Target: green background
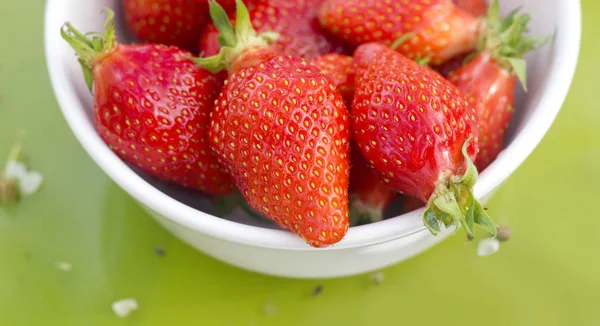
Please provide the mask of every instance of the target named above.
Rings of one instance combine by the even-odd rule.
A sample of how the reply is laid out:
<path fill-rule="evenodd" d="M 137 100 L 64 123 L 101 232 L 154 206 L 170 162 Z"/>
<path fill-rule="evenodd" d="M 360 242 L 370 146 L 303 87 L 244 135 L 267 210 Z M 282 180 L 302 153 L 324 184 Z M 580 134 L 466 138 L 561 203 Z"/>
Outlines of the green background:
<path fill-rule="evenodd" d="M 13 208 L 0 210 L 0 325 L 323 325 L 334 322 L 340 325 L 402 325 L 425 324 L 458 325 L 600 325 L 600 291 L 599 236 L 600 220 L 593 205 L 600 193 L 600 109 L 597 99 L 600 68 L 597 64 L 599 46 L 593 31 L 600 29 L 600 1 L 583 0 L 583 42 L 579 65 L 571 91 L 556 123 L 532 155 L 502 187 L 489 205 L 492 214 L 501 222 L 511 225 L 514 236 L 496 255 L 478 258 L 473 245 L 463 245 L 463 237 L 454 237 L 420 256 L 383 270 L 386 279 L 378 286 L 372 285 L 368 275 L 325 281 L 305 281 L 282 279 L 254 274 L 225 265 L 197 252 L 170 235 L 149 217 L 92 162 L 79 145 L 61 116 L 50 86 L 44 59 L 42 33 L 44 0 L 0 1 L 0 153 L 7 153 L 12 142 L 21 136 L 32 166 L 43 173 L 46 179 L 42 190 Z M 136 298 L 141 308 L 124 320 L 111 312 L 111 302 L 126 297 Z M 74 268 L 69 272 L 58 270 L 54 264 L 58 261 L 68 261 Z M 318 283 L 324 287 L 321 295 L 314 297 L 310 294 Z M 154 245 L 163 247 L 167 254 L 161 258 L 153 250 Z"/>

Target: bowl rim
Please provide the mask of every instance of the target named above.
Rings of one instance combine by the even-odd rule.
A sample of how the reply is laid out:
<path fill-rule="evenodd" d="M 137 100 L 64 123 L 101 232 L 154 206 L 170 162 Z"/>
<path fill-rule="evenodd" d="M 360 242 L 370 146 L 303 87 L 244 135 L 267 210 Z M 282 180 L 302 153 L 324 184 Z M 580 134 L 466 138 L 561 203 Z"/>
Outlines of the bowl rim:
<path fill-rule="evenodd" d="M 64 59 L 60 54 L 62 43 L 58 29 L 65 21 L 59 21 L 63 0 L 47 0 L 44 21 L 44 42 L 47 68 L 55 95 L 65 120 L 84 149 L 108 176 L 137 201 L 151 210 L 182 226 L 209 236 L 227 241 L 251 246 L 275 249 L 307 251 L 312 250 L 328 251 L 370 246 L 390 241 L 420 232 L 428 232 L 422 223 L 420 216 L 423 208 L 379 222 L 350 228 L 343 240 L 333 246 L 318 249 L 310 247 L 300 238 L 288 231 L 262 228 L 223 219 L 195 209 L 180 202 L 157 189 L 138 175 L 106 146 L 84 114 L 83 105 L 76 95 L 74 88 L 70 86 Z M 556 25 L 561 27 L 557 29 L 552 44 L 555 58 L 551 66 L 535 112 L 531 115 L 530 120 L 518 133 L 497 159 L 482 172 L 474 189 L 475 197 L 480 198 L 492 192 L 525 160 L 546 134 L 561 108 L 571 85 L 577 64 L 580 49 L 581 35 L 581 5 L 579 0 L 559 1 L 561 15 Z"/>

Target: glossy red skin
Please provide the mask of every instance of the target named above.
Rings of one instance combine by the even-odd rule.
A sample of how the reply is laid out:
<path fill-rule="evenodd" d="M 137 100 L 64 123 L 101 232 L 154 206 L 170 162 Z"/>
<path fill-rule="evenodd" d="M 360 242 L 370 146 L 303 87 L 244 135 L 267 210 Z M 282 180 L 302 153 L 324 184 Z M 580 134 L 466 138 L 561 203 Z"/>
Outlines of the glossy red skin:
<path fill-rule="evenodd" d="M 355 72 L 353 57 L 335 53 L 330 53 L 314 58 L 309 62 L 315 65 L 330 78 L 339 91 L 348 107 L 350 107 L 353 99 L 355 88 L 354 84 Z"/>
<path fill-rule="evenodd" d="M 349 116 L 342 99 L 329 80 L 315 67 L 297 58 L 279 56 L 270 50 L 272 55 L 260 54 L 264 61 L 252 61 L 253 53 L 238 59 L 215 106 L 210 123 L 210 144 L 220 163 L 232 177 L 251 207 L 273 220 L 280 226 L 297 234 L 313 247 L 323 247 L 339 242 L 345 235 L 349 225 L 348 214 L 349 150 Z"/>
<path fill-rule="evenodd" d="M 325 28 L 341 39 L 356 46 L 371 42 L 378 42 L 389 45 L 409 32 L 416 35 L 398 47 L 396 50 L 412 59 L 430 57 L 432 64 L 440 64 L 459 54 L 471 51 L 475 47 L 479 34 L 481 23 L 475 18 L 456 6 L 449 0 L 419 0 L 397 1 L 363 0 L 326 0 L 321 7 L 318 16 L 321 23 Z"/>
<path fill-rule="evenodd" d="M 95 99 L 94 106 L 94 117 L 99 135 L 117 155 L 125 161 L 158 178 L 212 194 L 227 194 L 234 189 L 232 180 L 219 169 L 216 158 L 212 156 L 207 139 L 209 114 L 223 81 L 211 73 L 199 67 L 183 57 L 192 55 L 175 47 L 151 45 L 117 45 L 113 52 L 93 64 L 93 78 Z"/>
<path fill-rule="evenodd" d="M 427 201 L 437 185 L 450 175 L 455 175 L 466 168 L 466 162 L 461 152 L 462 147 L 469 137 L 473 138 L 467 148 L 468 155 L 474 160 L 478 149 L 478 122 L 475 110 L 455 86 L 431 69 L 421 66 L 404 56 L 381 44 L 371 43 L 360 46 L 355 53 L 356 75 L 356 90 L 351 113 L 352 117 L 353 137 L 361 152 L 380 176 L 384 183 L 404 194 L 417 197 L 423 201 Z"/>
<path fill-rule="evenodd" d="M 301 58 L 308 59 L 329 53 L 340 53 L 351 54 L 352 48 L 332 35 L 322 28 L 317 19 L 316 12 L 323 0 L 254 0 L 254 9 L 249 11 L 253 26 L 258 32 L 274 31 L 280 34 L 279 39 L 271 45 L 277 50 L 289 55 Z M 216 39 L 219 33 L 212 23 L 203 33 L 199 43 L 201 51 L 205 57 L 218 54 L 220 47 Z"/>
<path fill-rule="evenodd" d="M 480 17 L 485 15 L 487 11 L 488 3 L 487 5 L 487 0 L 453 0 L 456 5 L 460 7 L 470 14 L 476 17 Z"/>
<path fill-rule="evenodd" d="M 350 193 L 355 199 L 360 201 L 362 205 L 367 207 L 372 210 L 377 211 L 382 215 L 384 211 L 397 196 L 397 192 L 383 183 L 380 179 L 369 166 L 367 161 L 356 147 L 352 147 L 351 160 L 352 165 L 350 171 Z"/>
<path fill-rule="evenodd" d="M 229 15 L 234 15 L 236 11 L 236 0 L 217 0 L 217 1 Z M 254 8 L 254 4 L 255 0 L 243 0 L 244 3 L 248 10 L 252 10 Z M 209 0 L 195 0 L 198 2 L 202 4 L 208 8 L 208 4 Z"/>
<path fill-rule="evenodd" d="M 498 155 L 503 147 L 505 133 L 509 126 L 514 110 L 514 91 L 518 78 L 498 64 L 487 52 L 483 52 L 465 66 L 455 71 L 449 78 L 467 97 L 470 102 L 474 105 L 480 121 L 479 128 L 479 146 L 480 150 L 475 164 L 480 171 L 486 168 Z"/>
<path fill-rule="evenodd" d="M 195 53 L 197 50 L 197 41 L 203 30 L 210 21 L 208 10 L 207 2 L 203 3 L 197 0 L 124 0 L 123 5 L 126 22 L 130 30 L 137 39 L 145 43 L 153 43 L 177 46 Z"/>
<path fill-rule="evenodd" d="M 368 208 L 371 211 L 376 211 L 383 216 L 383 212 L 396 196 L 397 192 L 384 184 L 381 181 L 373 172 L 356 146 L 351 149 L 350 194 L 353 199 L 360 201 L 360 206 Z M 311 62 L 330 78 L 345 102 L 348 108 L 350 108 L 353 100 L 355 88 L 354 84 L 355 72 L 354 61 L 352 57 L 340 54 L 333 53 L 314 58 Z"/>

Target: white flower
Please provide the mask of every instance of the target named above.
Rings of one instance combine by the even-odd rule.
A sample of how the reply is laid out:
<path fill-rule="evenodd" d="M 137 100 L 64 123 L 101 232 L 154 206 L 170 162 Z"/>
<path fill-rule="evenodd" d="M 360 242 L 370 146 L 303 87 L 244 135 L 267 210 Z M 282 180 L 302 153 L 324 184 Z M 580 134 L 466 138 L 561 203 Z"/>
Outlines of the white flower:
<path fill-rule="evenodd" d="M 8 178 L 12 183 L 16 184 L 17 192 L 23 196 L 28 196 L 34 194 L 40 187 L 43 181 L 43 176 L 38 171 L 28 170 L 27 166 L 22 162 L 18 160 L 21 148 L 19 144 L 15 144 L 11 150 L 4 171 L 0 171 L 0 175 Z"/>
<path fill-rule="evenodd" d="M 131 298 L 127 299 L 118 300 L 112 304 L 112 309 L 114 313 L 118 316 L 122 318 L 126 317 L 133 311 L 137 310 L 138 308 L 138 304 L 136 300 Z"/>
<path fill-rule="evenodd" d="M 27 167 L 22 163 L 18 161 L 12 160 L 11 160 L 6 163 L 5 174 L 7 176 L 13 179 L 19 180 L 27 174 Z"/>
<path fill-rule="evenodd" d="M 492 255 L 493 254 L 499 250 L 500 244 L 499 240 L 494 238 L 486 238 L 479 241 L 477 249 L 477 255 L 481 257 L 486 256 Z"/>
<path fill-rule="evenodd" d="M 22 176 L 19 180 L 19 186 L 21 194 L 25 196 L 29 196 L 37 191 L 41 185 L 43 181 L 43 176 L 37 171 L 31 171 Z"/>

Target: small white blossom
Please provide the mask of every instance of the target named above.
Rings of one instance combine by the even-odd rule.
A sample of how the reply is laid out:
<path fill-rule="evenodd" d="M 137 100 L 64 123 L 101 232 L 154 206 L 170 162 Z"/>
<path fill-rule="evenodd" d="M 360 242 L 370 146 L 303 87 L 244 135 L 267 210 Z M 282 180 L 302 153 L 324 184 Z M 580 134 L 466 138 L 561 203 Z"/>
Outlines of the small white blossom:
<path fill-rule="evenodd" d="M 13 179 L 19 180 L 27 175 L 27 167 L 22 163 L 18 161 L 14 160 L 11 160 L 6 163 L 5 174 L 7 176 Z"/>
<path fill-rule="evenodd" d="M 43 176 L 37 171 L 30 171 L 24 176 L 19 179 L 19 185 L 20 191 L 22 195 L 27 196 L 31 195 L 37 191 L 41 185 L 43 181 Z"/>
<path fill-rule="evenodd" d="M 133 311 L 137 310 L 138 308 L 138 304 L 136 300 L 131 298 L 127 299 L 118 300 L 112 304 L 112 309 L 114 313 L 118 316 L 122 318 L 126 317 Z"/>
<path fill-rule="evenodd" d="M 40 187 L 43 181 L 43 176 L 38 171 L 28 170 L 27 166 L 22 162 L 18 160 L 21 146 L 16 143 L 11 150 L 4 171 L 0 171 L 0 176 L 2 176 L 9 182 L 14 184 L 16 189 L 15 190 L 18 195 L 14 195 L 10 198 L 15 198 L 19 195 L 24 196 L 28 196 L 34 194 Z M 7 194 L 3 194 L 0 203 L 11 199 L 5 198 Z"/>
<path fill-rule="evenodd" d="M 494 238 L 486 238 L 479 241 L 477 249 L 477 255 L 481 257 L 486 256 L 492 255 L 493 254 L 499 250 L 500 244 L 499 240 Z"/>
<path fill-rule="evenodd" d="M 70 263 L 64 262 L 56 262 L 55 264 L 56 268 L 60 270 L 65 272 L 69 272 L 72 270 L 72 266 Z"/>

